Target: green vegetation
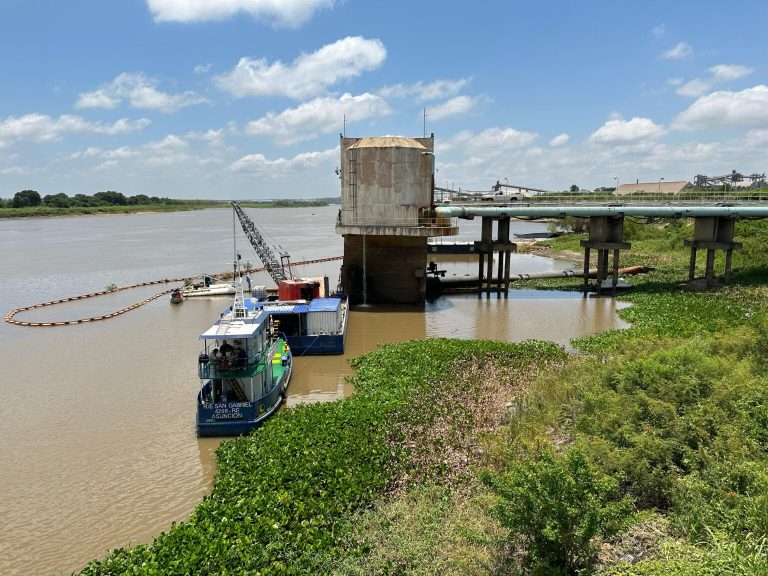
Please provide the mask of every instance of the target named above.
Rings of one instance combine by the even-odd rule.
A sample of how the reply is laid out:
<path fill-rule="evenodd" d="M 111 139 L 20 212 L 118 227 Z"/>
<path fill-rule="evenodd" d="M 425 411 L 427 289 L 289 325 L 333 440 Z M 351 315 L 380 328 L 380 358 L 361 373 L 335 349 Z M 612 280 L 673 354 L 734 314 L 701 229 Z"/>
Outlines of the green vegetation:
<path fill-rule="evenodd" d="M 223 443 L 218 451 L 219 468 L 213 493 L 198 506 L 188 522 L 175 525 L 149 546 L 115 550 L 106 560 L 89 564 L 83 574 L 222 574 L 320 574 L 349 555 L 363 554 L 366 546 L 353 544 L 350 538 L 353 516 L 392 489 L 466 469 L 452 464 L 460 461 L 470 435 L 488 425 L 488 399 L 469 393 L 467 378 L 480 387 L 483 365 L 495 360 L 506 375 L 522 380 L 524 369 L 537 363 L 542 366 L 565 357 L 561 349 L 549 343 L 511 344 L 433 340 L 384 347 L 356 361 L 355 394 L 344 401 L 300 406 L 277 415 L 249 437 Z M 467 363 L 478 370 L 470 375 L 464 371 Z M 446 380 L 446 389 L 434 386 Z"/>
<path fill-rule="evenodd" d="M 340 204 L 340 197 L 334 198 L 321 198 L 309 200 L 293 199 L 282 199 L 259 201 L 243 201 L 239 203 L 244 207 L 263 208 L 283 208 L 306 207 L 317 207 L 326 206 L 330 204 Z"/>
<path fill-rule="evenodd" d="M 544 449 L 534 456 L 509 462 L 505 473 L 497 475 L 486 472 L 483 479 L 501 498 L 494 511 L 504 527 L 509 529 L 514 542 L 521 544 L 527 550 L 526 565 L 545 569 L 551 574 L 575 574 L 592 567 L 595 563 L 600 542 L 619 533 L 625 526 L 632 512 L 632 503 L 628 496 L 619 499 L 618 481 L 591 466 L 584 453 L 577 449 L 570 449 L 563 457 L 548 449 Z"/>
<path fill-rule="evenodd" d="M 12 199 L 5 200 L 0 197 L 0 218 L 16 218 L 62 216 L 94 214 L 124 214 L 140 212 L 163 212 L 225 207 L 229 207 L 229 201 L 197 200 L 180 200 L 168 198 L 150 197 L 143 194 L 127 197 L 119 192 L 112 191 L 98 192 L 92 195 L 78 194 L 71 197 L 63 193 L 43 196 L 33 190 L 25 190 L 15 194 Z M 331 203 L 339 203 L 339 198 L 323 198 L 311 200 L 298 200 L 288 199 L 261 201 L 246 201 L 240 203 L 245 207 L 265 208 L 286 207 L 305 207 L 326 206 Z"/>
<path fill-rule="evenodd" d="M 621 298 L 633 304 L 620 313 L 633 327 L 575 341 L 584 354 L 568 357 L 552 343 L 530 342 L 517 345 L 480 341 L 430 340 L 387 346 L 354 361 L 356 394 L 342 401 L 300 407 L 282 412 L 249 437 L 221 444 L 216 487 L 185 523 L 176 525 L 150 545 L 118 550 L 85 568 L 84 574 L 150 574 L 183 573 L 384 575 L 391 574 L 595 574 L 618 576 L 726 574 L 757 575 L 768 573 L 768 369 L 764 364 L 768 348 L 768 222 L 739 222 L 736 232 L 745 249 L 734 257 L 733 284 L 696 292 L 686 285 L 688 254 L 681 242 L 692 233 L 689 222 L 630 223 L 632 250 L 623 254 L 624 264 L 654 266 L 652 273 L 631 279 L 636 288 Z M 579 289 L 579 278 L 527 282 L 527 287 Z M 579 235 L 546 240 L 548 250 L 577 250 Z"/>

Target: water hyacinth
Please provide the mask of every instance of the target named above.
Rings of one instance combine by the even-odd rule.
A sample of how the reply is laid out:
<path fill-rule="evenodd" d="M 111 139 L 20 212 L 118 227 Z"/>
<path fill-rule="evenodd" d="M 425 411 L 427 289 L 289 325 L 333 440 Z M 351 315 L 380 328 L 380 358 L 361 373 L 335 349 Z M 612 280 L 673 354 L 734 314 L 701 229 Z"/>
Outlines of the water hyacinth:
<path fill-rule="evenodd" d="M 499 370 L 492 380 L 503 381 L 505 369 L 521 375 L 526 367 L 565 359 L 565 354 L 557 345 L 538 342 L 517 344 L 439 339 L 385 346 L 354 361 L 356 393 L 349 398 L 330 403 L 305 405 L 281 412 L 250 436 L 222 443 L 218 451 L 219 468 L 212 493 L 196 508 L 188 522 L 177 524 L 149 545 L 115 551 L 103 561 L 93 561 L 82 574 L 165 574 L 169 573 L 304 574 L 312 571 L 320 556 L 327 562 L 355 553 L 348 538 L 352 516 L 382 496 L 414 479 L 451 471 L 466 472 L 467 441 L 500 417 L 500 403 L 490 397 L 498 391 L 482 389 L 489 380 L 477 377 L 484 370 Z"/>

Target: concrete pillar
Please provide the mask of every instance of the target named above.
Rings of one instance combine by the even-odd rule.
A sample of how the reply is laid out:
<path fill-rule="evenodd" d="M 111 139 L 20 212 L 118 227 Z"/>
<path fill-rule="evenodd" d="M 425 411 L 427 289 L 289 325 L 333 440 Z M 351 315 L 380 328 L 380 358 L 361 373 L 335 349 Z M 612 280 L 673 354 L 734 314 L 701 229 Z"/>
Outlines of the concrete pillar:
<path fill-rule="evenodd" d="M 702 249 L 707 250 L 704 279 L 709 283 L 714 282 L 714 267 L 716 250 L 724 250 L 726 254 L 724 281 L 730 281 L 733 250 L 742 249 L 742 244 L 733 241 L 734 227 L 735 221 L 732 217 L 718 216 L 715 217 L 696 217 L 694 223 L 694 239 L 684 241 L 685 246 L 691 247 L 691 255 L 689 269 L 689 281 L 695 280 L 695 271 L 697 250 Z"/>
<path fill-rule="evenodd" d="M 478 254 L 479 259 L 478 266 L 478 288 L 480 292 L 484 291 L 489 295 L 494 290 L 500 295 L 502 291 L 507 292 L 509 287 L 510 269 L 511 258 L 510 253 L 516 250 L 516 245 L 510 241 L 510 217 L 482 217 L 481 240 L 474 243 L 474 249 Z M 494 254 L 498 254 L 499 259 L 496 277 L 493 276 L 493 260 Z M 498 220 L 497 231 L 497 239 L 493 239 L 493 220 Z"/>
<path fill-rule="evenodd" d="M 483 289 L 483 283 L 484 261 L 484 253 L 479 251 L 478 257 L 479 255 L 478 263 L 479 261 L 478 278 L 478 294 L 481 294 Z"/>
<path fill-rule="evenodd" d="M 425 275 L 427 256 L 426 238 L 418 237 L 373 235 L 344 235 L 344 258 L 342 266 L 342 285 L 352 304 L 363 303 L 363 289 L 367 303 L 397 303 L 420 304 L 424 301 L 426 288 Z"/>
<path fill-rule="evenodd" d="M 688 278 L 691 282 L 695 277 L 696 259 L 697 253 L 697 249 L 694 245 L 691 248 L 691 254 L 689 266 L 689 274 Z"/>
<path fill-rule="evenodd" d="M 629 249 L 632 245 L 623 241 L 623 215 L 616 216 L 596 216 L 590 217 L 589 232 L 589 238 L 580 242 L 585 251 L 584 266 L 584 291 L 587 292 L 589 288 L 589 261 L 590 249 L 597 249 L 597 264 L 596 291 L 600 294 L 602 282 L 607 279 L 609 274 L 609 251 L 613 251 L 612 279 L 612 289 L 614 293 L 618 280 L 619 254 L 621 249 Z"/>
<path fill-rule="evenodd" d="M 487 255 L 487 265 L 486 294 L 489 296 L 492 290 L 493 274 L 493 250 L 491 249 Z"/>
<path fill-rule="evenodd" d="M 589 287 L 589 279 L 590 257 L 590 246 L 584 246 L 584 261 L 583 278 L 584 284 L 583 289 L 585 296 L 588 291 Z"/>
<path fill-rule="evenodd" d="M 504 256 L 505 260 L 505 266 L 504 287 L 504 291 L 506 297 L 509 291 L 510 278 L 511 258 L 511 251 L 507 251 Z"/>

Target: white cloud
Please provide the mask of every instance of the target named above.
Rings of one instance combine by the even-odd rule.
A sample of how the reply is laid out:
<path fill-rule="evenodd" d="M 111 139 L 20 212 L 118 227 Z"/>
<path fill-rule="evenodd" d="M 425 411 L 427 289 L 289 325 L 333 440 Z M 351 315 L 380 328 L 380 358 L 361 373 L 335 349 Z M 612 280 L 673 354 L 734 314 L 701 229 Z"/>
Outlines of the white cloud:
<path fill-rule="evenodd" d="M 196 74 L 205 74 L 210 71 L 212 67 L 212 63 L 205 63 L 207 64 L 203 64 L 195 66 L 193 70 Z"/>
<path fill-rule="evenodd" d="M 666 32 L 666 25 L 662 23 L 656 26 L 651 30 L 651 34 L 656 38 L 661 38 Z"/>
<path fill-rule="evenodd" d="M 714 79 L 718 81 L 727 81 L 741 78 L 750 74 L 754 71 L 750 68 L 742 65 L 729 65 L 721 64 L 709 68 L 709 71 Z"/>
<path fill-rule="evenodd" d="M 189 91 L 179 94 L 171 94 L 159 91 L 156 87 L 158 81 L 146 77 L 141 73 L 122 73 L 111 82 L 94 91 L 80 94 L 75 106 L 77 108 L 104 108 L 111 109 L 116 107 L 126 100 L 135 108 L 154 110 L 162 112 L 173 112 L 181 108 L 208 102 L 205 98 L 193 92 Z"/>
<path fill-rule="evenodd" d="M 4 168 L 0 169 L 0 175 L 21 175 L 26 174 L 30 172 L 29 168 L 24 167 L 20 166 L 11 166 Z"/>
<path fill-rule="evenodd" d="M 621 118 L 612 118 L 590 135 L 589 142 L 597 144 L 615 145 L 630 144 L 636 144 L 642 142 L 654 141 L 661 137 L 665 132 L 663 126 L 656 124 L 650 118 L 634 117 L 628 121 Z"/>
<path fill-rule="evenodd" d="M 345 92 L 340 98 L 322 97 L 306 102 L 295 108 L 287 109 L 279 114 L 271 113 L 246 125 L 245 130 L 248 134 L 272 136 L 279 144 L 288 145 L 314 137 L 319 133 L 329 133 L 342 130 L 345 115 L 348 123 L 386 115 L 391 112 L 387 104 L 380 96 L 367 93 L 355 96 Z"/>
<path fill-rule="evenodd" d="M 741 65 L 730 65 L 721 64 L 712 67 L 708 69 L 709 75 L 703 79 L 699 78 L 694 79 L 680 86 L 676 91 L 678 94 L 693 97 L 698 97 L 708 92 L 716 85 L 744 77 L 754 72 L 751 68 Z"/>
<path fill-rule="evenodd" d="M 755 129 L 748 131 L 743 140 L 746 147 L 754 147 L 761 146 L 763 149 L 768 148 L 768 129 Z"/>
<path fill-rule="evenodd" d="M 768 85 L 758 85 L 738 92 L 724 91 L 718 91 L 699 98 L 687 109 L 680 113 L 673 122 L 672 127 L 679 130 L 712 129 L 716 128 L 743 127 L 757 128 L 768 127 Z"/>
<path fill-rule="evenodd" d="M 521 131 L 511 128 L 503 128 L 495 127 L 476 134 L 466 130 L 458 133 L 449 139 L 435 142 L 439 159 L 445 154 L 457 151 L 462 160 L 463 164 L 474 172 L 481 170 L 483 166 L 491 165 L 500 160 L 515 155 L 520 155 L 537 137 L 536 133 Z"/>
<path fill-rule="evenodd" d="M 296 169 L 314 168 L 326 164 L 330 166 L 339 159 L 339 149 L 336 147 L 322 151 L 302 153 L 290 158 L 279 158 L 275 160 L 269 160 L 263 154 L 257 153 L 244 156 L 231 164 L 227 169 L 232 172 L 242 172 L 255 173 L 267 176 L 286 173 Z"/>
<path fill-rule="evenodd" d="M 17 141 L 50 142 L 58 140 L 69 134 L 88 134 L 111 135 L 125 134 L 142 130 L 150 124 L 149 119 L 141 119 L 134 121 L 126 119 L 121 119 L 111 124 L 87 121 L 81 117 L 70 115 L 62 115 L 57 118 L 53 118 L 47 115 L 37 113 L 33 113 L 18 117 L 10 116 L 4 120 L 0 121 L 0 148 Z"/>
<path fill-rule="evenodd" d="M 279 61 L 270 64 L 266 59 L 242 58 L 231 72 L 214 78 L 217 86 L 236 97 L 274 95 L 282 95 L 297 99 L 320 95 L 330 86 L 341 80 L 359 76 L 362 72 L 378 68 L 386 58 L 387 51 L 380 40 L 371 40 L 358 36 L 345 38 L 324 46 L 310 54 L 302 54 L 288 66 Z"/>
<path fill-rule="evenodd" d="M 685 42 L 681 41 L 673 47 L 664 52 L 660 57 L 661 59 L 668 60 L 672 60 L 685 59 L 691 57 L 693 54 L 693 48 Z"/>
<path fill-rule="evenodd" d="M 551 147 L 559 147 L 564 145 L 568 142 L 570 137 L 567 133 L 561 133 L 554 137 L 548 142 Z"/>
<path fill-rule="evenodd" d="M 455 80 L 439 80 L 427 83 L 418 82 L 410 85 L 402 84 L 398 84 L 385 87 L 376 92 L 381 96 L 385 98 L 411 98 L 421 102 L 439 99 L 449 98 L 456 95 L 470 82 L 469 77 Z"/>
<path fill-rule="evenodd" d="M 684 83 L 684 79 L 679 77 L 672 77 L 674 78 L 669 78 L 665 81 L 667 85 L 672 86 L 678 86 Z"/>
<path fill-rule="evenodd" d="M 436 120 L 469 112 L 480 100 L 478 97 L 462 96 L 457 96 L 441 104 L 427 109 L 427 115 L 429 119 Z"/>
<path fill-rule="evenodd" d="M 277 25 L 295 28 L 310 20 L 316 11 L 322 8 L 330 8 L 334 5 L 334 0 L 146 0 L 155 21 L 194 22 L 223 20 L 239 13 L 246 13 L 257 19 L 273 23 Z"/>

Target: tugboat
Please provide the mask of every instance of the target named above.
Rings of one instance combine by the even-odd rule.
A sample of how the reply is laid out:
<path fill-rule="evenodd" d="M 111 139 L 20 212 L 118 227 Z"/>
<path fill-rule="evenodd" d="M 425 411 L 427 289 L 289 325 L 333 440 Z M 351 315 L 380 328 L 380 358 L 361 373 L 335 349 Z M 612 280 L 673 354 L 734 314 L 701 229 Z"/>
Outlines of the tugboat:
<path fill-rule="evenodd" d="M 203 342 L 203 349 L 198 358 L 198 368 L 201 384 L 197 399 L 197 431 L 199 436 L 231 436 L 244 434 L 259 426 L 263 421 L 276 411 L 285 395 L 292 371 L 292 354 L 285 336 L 277 330 L 269 312 L 245 304 L 243 293 L 242 278 L 239 272 L 239 253 L 234 264 L 237 287 L 234 302 L 211 327 L 199 337 Z"/>
<path fill-rule="evenodd" d="M 177 304 L 182 303 L 184 299 L 184 295 L 181 288 L 176 288 L 171 291 L 170 300 L 172 304 Z"/>

